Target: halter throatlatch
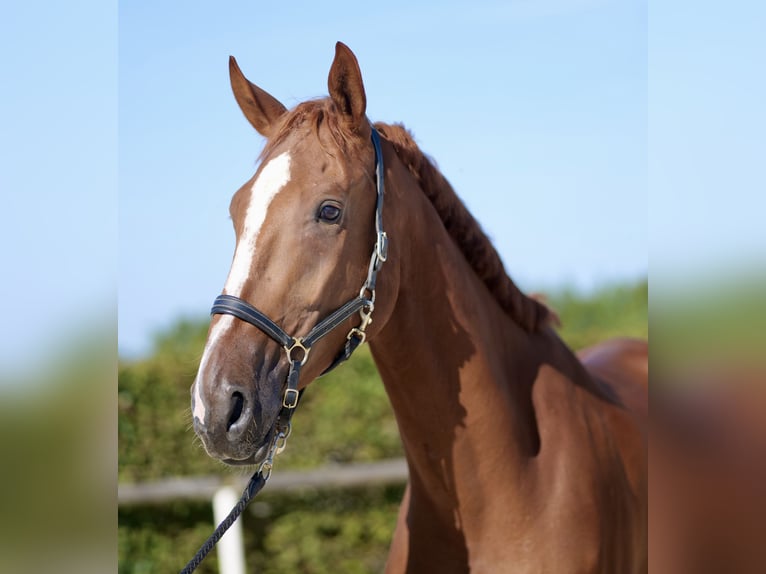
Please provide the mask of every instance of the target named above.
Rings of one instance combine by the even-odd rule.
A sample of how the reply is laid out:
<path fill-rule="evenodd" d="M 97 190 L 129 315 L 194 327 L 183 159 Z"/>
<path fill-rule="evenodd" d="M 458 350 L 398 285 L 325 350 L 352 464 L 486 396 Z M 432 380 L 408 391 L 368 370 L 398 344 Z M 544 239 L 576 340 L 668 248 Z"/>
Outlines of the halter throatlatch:
<path fill-rule="evenodd" d="M 388 237 L 383 229 L 382 214 L 384 194 L 384 166 L 379 134 L 371 125 L 371 138 L 375 152 L 376 192 L 375 224 L 376 240 L 370 260 L 366 279 L 357 296 L 347 302 L 315 325 L 304 337 L 292 337 L 265 314 L 239 297 L 223 294 L 216 298 L 211 310 L 211 315 L 220 314 L 232 315 L 256 327 L 282 346 L 290 364 L 281 408 L 275 427 L 275 435 L 265 458 L 249 482 L 237 504 L 181 572 L 187 574 L 192 573 L 245 508 L 250 501 L 263 487 L 270 476 L 274 457 L 283 451 L 291 430 L 291 419 L 302 393 L 298 388 L 301 368 L 308 360 L 313 345 L 358 312 L 360 317 L 360 323 L 348 332 L 344 347 L 322 374 L 327 373 L 349 358 L 356 349 L 366 341 L 366 330 L 371 322 L 375 301 L 377 274 L 388 255 Z"/>

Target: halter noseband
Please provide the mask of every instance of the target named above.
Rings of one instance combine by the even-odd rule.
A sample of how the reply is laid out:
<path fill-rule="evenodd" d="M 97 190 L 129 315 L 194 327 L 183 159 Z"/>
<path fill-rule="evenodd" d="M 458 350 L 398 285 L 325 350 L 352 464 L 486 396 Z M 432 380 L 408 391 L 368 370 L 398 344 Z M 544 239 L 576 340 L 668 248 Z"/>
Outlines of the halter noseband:
<path fill-rule="evenodd" d="M 358 295 L 334 311 L 314 326 L 307 335 L 300 337 L 291 336 L 265 314 L 239 297 L 224 294 L 216 297 L 210 314 L 230 314 L 256 327 L 282 346 L 285 351 L 290 367 L 279 419 L 289 425 L 290 412 L 297 406 L 300 394 L 298 388 L 300 369 L 307 361 L 311 350 L 314 344 L 339 326 L 358 311 L 361 319 L 359 326 L 352 328 L 347 335 L 345 345 L 328 368 L 321 374 L 325 374 L 349 358 L 356 348 L 366 341 L 366 330 L 372 320 L 371 316 L 374 309 L 377 274 L 387 257 L 388 245 L 387 234 L 383 231 L 382 212 L 384 193 L 384 169 L 380 138 L 375 128 L 371 126 L 371 138 L 375 153 L 376 191 L 375 225 L 376 229 L 376 243 L 370 259 L 367 277 Z"/>

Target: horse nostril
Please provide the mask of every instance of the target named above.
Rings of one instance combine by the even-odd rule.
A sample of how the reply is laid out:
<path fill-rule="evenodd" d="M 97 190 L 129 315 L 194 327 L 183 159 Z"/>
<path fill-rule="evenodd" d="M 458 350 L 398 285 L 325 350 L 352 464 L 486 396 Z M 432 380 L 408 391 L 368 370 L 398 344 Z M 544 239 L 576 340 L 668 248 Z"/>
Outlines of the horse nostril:
<path fill-rule="evenodd" d="M 232 410 L 227 424 L 227 433 L 233 425 L 237 422 L 241 415 L 243 411 L 244 403 L 244 398 L 242 393 L 238 392 L 234 392 L 232 396 L 233 402 Z"/>

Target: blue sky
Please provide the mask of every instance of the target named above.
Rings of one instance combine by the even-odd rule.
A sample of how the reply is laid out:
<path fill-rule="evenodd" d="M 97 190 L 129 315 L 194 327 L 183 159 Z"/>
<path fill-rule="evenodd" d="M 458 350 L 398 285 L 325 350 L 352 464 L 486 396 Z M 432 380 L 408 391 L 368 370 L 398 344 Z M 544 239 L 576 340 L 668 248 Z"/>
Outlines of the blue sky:
<path fill-rule="evenodd" d="M 203 316 L 223 285 L 233 253 L 233 237 L 227 209 L 231 194 L 252 175 L 262 141 L 243 117 L 229 92 L 227 55 L 234 54 L 248 77 L 290 107 L 305 99 L 326 94 L 327 75 L 337 39 L 348 43 L 359 59 L 368 95 L 368 115 L 372 120 L 401 121 L 413 131 L 421 147 L 433 157 L 496 243 L 512 276 L 530 290 L 568 285 L 589 288 L 606 282 L 637 278 L 646 275 L 647 84 L 646 7 L 642 2 L 529 2 L 430 3 L 352 4 L 334 10 L 315 2 L 291 4 L 288 17 L 284 7 L 255 8 L 253 3 L 226 4 L 190 3 L 183 9 L 128 2 L 120 5 L 120 350 L 127 354 L 143 351 L 149 333 L 180 315 Z"/>
<path fill-rule="evenodd" d="M 107 2 L 75 0 L 65 3 L 43 2 L 4 2 L 0 8 L 0 83 L 0 269 L 0 317 L 0 384 L 6 373 L 38 366 L 70 344 L 75 337 L 95 323 L 114 323 L 117 282 L 117 169 L 117 10 Z"/>
<path fill-rule="evenodd" d="M 94 317 L 113 320 L 118 299 L 120 352 L 131 357 L 148 351 L 154 334 L 181 316 L 203 317 L 224 284 L 234 247 L 227 208 L 231 195 L 252 173 L 263 142 L 241 115 L 230 93 L 226 58 L 233 53 L 248 77 L 289 106 L 326 93 L 326 79 L 336 40 L 347 42 L 361 62 L 371 120 L 404 121 L 425 151 L 432 156 L 493 239 L 511 275 L 526 289 L 587 288 L 645 276 L 651 260 L 652 277 L 721 265 L 735 258 L 761 262 L 766 249 L 761 218 L 765 210 L 763 169 L 766 96 L 762 71 L 765 8 L 759 3 L 644 2 L 629 0 L 531 0 L 483 2 L 296 3 L 259 6 L 255 2 L 101 2 L 78 0 L 62 5 L 36 2 L 3 4 L 0 31 L 7 48 L 0 53 L 4 79 L 0 149 L 2 294 L 7 328 L 0 330 L 0 363 L 11 363 Z"/>
<path fill-rule="evenodd" d="M 766 76 L 763 72 L 766 49 L 763 32 L 766 27 L 766 3 L 736 0 L 726 3 L 675 1 L 651 4 L 649 27 L 650 96 L 649 101 L 649 248 L 652 288 L 668 284 L 685 286 L 689 276 L 708 275 L 705 280 L 720 280 L 734 272 L 751 272 L 754 266 L 766 271 L 766 171 L 764 164 L 766 153 Z"/>

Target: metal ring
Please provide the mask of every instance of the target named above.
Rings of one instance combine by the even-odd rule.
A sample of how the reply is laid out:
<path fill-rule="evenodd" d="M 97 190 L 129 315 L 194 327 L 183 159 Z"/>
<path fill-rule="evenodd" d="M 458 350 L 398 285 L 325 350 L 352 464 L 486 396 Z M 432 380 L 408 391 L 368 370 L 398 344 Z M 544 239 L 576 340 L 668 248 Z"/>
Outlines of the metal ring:
<path fill-rule="evenodd" d="M 299 359 L 292 357 L 292 352 L 297 348 L 304 351 L 304 355 L 301 361 L 301 366 L 305 365 L 308 359 L 309 353 L 312 347 L 307 347 L 303 344 L 303 340 L 301 337 L 293 339 L 291 346 L 284 346 L 285 352 L 286 350 L 287 357 L 290 362 L 294 361 Z"/>
<path fill-rule="evenodd" d="M 275 455 L 279 454 L 285 449 L 290 432 L 290 427 L 288 426 L 287 433 L 279 432 L 275 441 Z"/>
<path fill-rule="evenodd" d="M 364 305 L 369 307 L 373 307 L 375 302 L 376 296 L 376 290 L 367 286 L 365 283 L 360 290 L 359 295 L 360 298 L 369 301 L 369 305 Z M 367 292 L 371 293 L 370 294 L 370 298 L 366 297 Z"/>
<path fill-rule="evenodd" d="M 263 476 L 264 481 L 267 481 L 270 477 L 273 466 L 273 461 L 266 459 L 261 465 L 258 472 Z"/>
<path fill-rule="evenodd" d="M 360 345 L 365 343 L 366 339 L 366 334 L 367 333 L 356 327 L 351 329 L 346 338 L 349 340 L 354 336 L 360 339 Z"/>

